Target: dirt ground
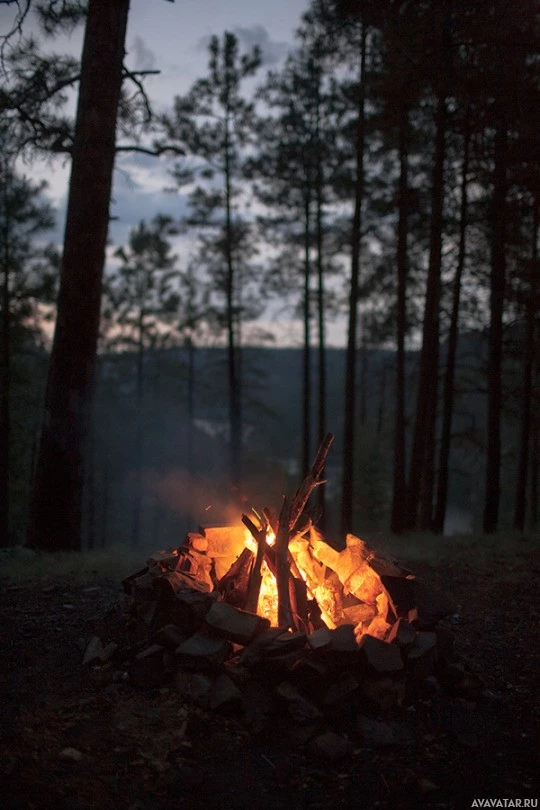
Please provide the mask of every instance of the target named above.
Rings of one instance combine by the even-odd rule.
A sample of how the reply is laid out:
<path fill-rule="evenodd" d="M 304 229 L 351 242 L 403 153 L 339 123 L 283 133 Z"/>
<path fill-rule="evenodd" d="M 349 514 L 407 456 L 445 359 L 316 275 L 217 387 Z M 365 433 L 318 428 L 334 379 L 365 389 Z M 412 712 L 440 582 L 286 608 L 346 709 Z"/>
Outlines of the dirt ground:
<path fill-rule="evenodd" d="M 69 810 L 124 808 L 131 810 L 191 809 L 250 810 L 309 808 L 469 808 L 474 798 L 539 799 L 539 595 L 540 553 L 521 543 L 513 555 L 492 553 L 479 557 L 461 552 L 449 562 L 408 564 L 419 576 L 448 592 L 460 607 L 454 626 L 458 651 L 486 682 L 486 691 L 478 702 L 463 701 L 436 691 L 421 695 L 400 710 L 399 723 L 413 732 L 405 740 L 357 742 L 351 757 L 336 764 L 321 764 L 278 721 L 258 736 L 247 731 L 237 717 L 212 714 L 183 703 L 173 687 L 138 691 L 124 681 L 97 680 L 81 664 L 85 641 L 95 633 L 105 639 L 123 639 L 123 621 L 119 582 L 103 579 L 76 585 L 63 578 L 30 585 L 0 582 L 0 807 Z"/>

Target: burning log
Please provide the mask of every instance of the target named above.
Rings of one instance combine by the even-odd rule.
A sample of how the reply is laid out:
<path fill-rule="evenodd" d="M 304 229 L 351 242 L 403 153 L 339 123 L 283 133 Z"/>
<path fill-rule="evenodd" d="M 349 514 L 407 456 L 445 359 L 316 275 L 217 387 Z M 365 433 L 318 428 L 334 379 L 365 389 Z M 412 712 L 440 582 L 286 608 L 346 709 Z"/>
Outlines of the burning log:
<path fill-rule="evenodd" d="M 291 507 L 287 498 L 285 497 L 282 505 L 276 538 L 276 578 L 278 594 L 278 626 L 287 629 L 293 625 L 289 591 L 289 575 L 290 571 L 288 561 L 288 555 L 290 535 L 290 523 Z"/>
<path fill-rule="evenodd" d="M 244 609 L 247 601 L 251 570 L 254 558 L 253 552 L 249 548 L 245 548 L 242 552 L 227 574 L 220 580 L 218 586 L 222 599 L 236 607 Z"/>
<path fill-rule="evenodd" d="M 265 556 L 265 551 L 267 547 L 266 537 L 267 527 L 264 523 L 260 530 L 254 524 L 247 515 L 242 515 L 242 521 L 251 533 L 257 543 L 257 551 L 249 582 L 245 610 L 256 613 L 262 580 L 261 566 Z"/>

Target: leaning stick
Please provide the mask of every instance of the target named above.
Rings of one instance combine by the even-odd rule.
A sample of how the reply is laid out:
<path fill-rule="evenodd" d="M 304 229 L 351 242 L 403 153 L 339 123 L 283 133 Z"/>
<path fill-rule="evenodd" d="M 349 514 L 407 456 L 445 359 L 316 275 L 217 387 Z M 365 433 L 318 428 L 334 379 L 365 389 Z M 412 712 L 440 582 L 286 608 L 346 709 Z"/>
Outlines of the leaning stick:
<path fill-rule="evenodd" d="M 290 504 L 289 499 L 285 496 L 282 506 L 279 518 L 275 547 L 276 555 L 276 579 L 278 595 L 278 626 L 287 629 L 293 625 L 289 589 L 289 576 L 290 572 L 288 558 L 288 548 L 290 533 Z"/>
<path fill-rule="evenodd" d="M 253 567 L 250 576 L 245 608 L 249 612 L 256 613 L 258 604 L 262 578 L 261 568 L 267 547 L 266 536 L 266 525 L 263 525 L 259 530 L 247 515 L 243 514 L 242 521 L 254 538 L 257 543 L 257 551 Z"/>
<path fill-rule="evenodd" d="M 304 509 L 307 502 L 313 490 L 325 481 L 320 480 L 323 470 L 327 454 L 334 439 L 333 433 L 328 433 L 320 444 L 315 460 L 308 475 L 301 484 L 294 497 L 291 505 L 289 517 L 289 529 L 293 530 Z"/>

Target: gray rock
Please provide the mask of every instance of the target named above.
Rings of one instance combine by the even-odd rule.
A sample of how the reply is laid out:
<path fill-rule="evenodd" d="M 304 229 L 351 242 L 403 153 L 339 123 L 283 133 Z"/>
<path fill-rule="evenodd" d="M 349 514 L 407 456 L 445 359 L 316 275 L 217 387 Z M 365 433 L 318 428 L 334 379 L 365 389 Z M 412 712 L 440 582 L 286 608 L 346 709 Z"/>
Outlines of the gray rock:
<path fill-rule="evenodd" d="M 205 617 L 206 624 L 211 627 L 215 634 L 242 645 L 247 645 L 257 636 L 270 627 L 270 621 L 253 613 L 238 609 L 224 602 L 214 602 Z"/>
<path fill-rule="evenodd" d="M 359 649 L 357 644 L 353 624 L 344 624 L 331 631 L 331 641 L 328 649 L 332 652 L 337 653 L 350 653 L 357 654 Z"/>
<path fill-rule="evenodd" d="M 289 671 L 295 663 L 303 658 L 306 645 L 306 634 L 298 632 L 293 633 L 276 628 L 270 628 L 259 635 L 244 649 L 240 657 L 240 663 L 244 666 L 272 675 L 276 673 Z"/>
<path fill-rule="evenodd" d="M 318 707 L 306 698 L 291 684 L 287 682 L 282 682 L 277 686 L 275 691 L 277 696 L 283 701 L 291 718 L 296 722 L 301 724 L 308 723 L 318 720 L 322 716 Z"/>
<path fill-rule="evenodd" d="M 335 707 L 347 703 L 359 688 L 359 681 L 353 673 L 349 672 L 344 672 L 339 677 L 329 688 L 323 700 L 324 705 L 328 707 Z"/>
<path fill-rule="evenodd" d="M 110 642 L 106 645 L 104 645 L 99 637 L 93 636 L 85 647 L 83 658 L 83 667 L 98 662 L 104 662 L 110 659 L 119 647 L 115 642 Z"/>
<path fill-rule="evenodd" d="M 387 638 L 388 643 L 394 643 L 401 647 L 409 647 L 414 643 L 416 636 L 416 632 L 413 626 L 409 622 L 404 619 L 400 618 L 394 624 L 391 628 Z"/>
<path fill-rule="evenodd" d="M 66 747 L 59 752 L 59 759 L 70 762 L 80 762 L 83 758 L 83 753 L 77 749 L 70 747 Z"/>
<path fill-rule="evenodd" d="M 382 674 L 398 672 L 404 669 L 404 665 L 399 648 L 395 645 L 386 642 L 366 634 L 362 636 L 359 646 L 362 659 L 366 666 L 377 674 Z"/>
<path fill-rule="evenodd" d="M 128 674 L 130 682 L 136 686 L 144 688 L 154 688 L 162 684 L 165 676 L 164 654 L 165 650 L 161 645 L 153 644 L 135 657 L 130 666 Z"/>
<path fill-rule="evenodd" d="M 196 672 L 185 672 L 181 670 L 176 673 L 175 682 L 177 690 L 183 699 L 190 701 L 203 708 L 208 708 L 210 691 L 213 684 L 213 679 L 207 674 Z"/>
<path fill-rule="evenodd" d="M 407 651 L 407 671 L 408 675 L 416 680 L 423 680 L 433 673 L 437 659 L 437 638 L 434 632 L 418 632 L 413 644 Z"/>
<path fill-rule="evenodd" d="M 176 624 L 167 624 L 159 629 L 154 635 L 155 642 L 174 652 L 182 642 L 186 640 L 186 635 Z"/>
<path fill-rule="evenodd" d="M 242 701 L 242 694 L 229 676 L 222 672 L 214 682 L 210 690 L 208 701 L 209 708 L 213 710 L 228 709 L 240 706 Z"/>
<path fill-rule="evenodd" d="M 409 744 L 414 737 L 408 728 L 397 722 L 384 722 L 363 715 L 359 715 L 358 720 L 357 727 L 363 743 L 369 747 L 380 748 Z"/>
<path fill-rule="evenodd" d="M 180 644 L 176 650 L 176 658 L 179 665 L 187 669 L 194 670 L 200 670 L 211 669 L 220 667 L 231 654 L 232 648 L 229 642 L 224 639 L 216 639 L 200 633 L 197 633 Z"/>
<path fill-rule="evenodd" d="M 327 627 L 321 627 L 316 630 L 307 637 L 307 643 L 312 650 L 317 650 L 329 647 L 332 639 L 332 633 Z"/>
<path fill-rule="evenodd" d="M 311 740 L 308 747 L 308 752 L 313 756 L 318 759 L 328 763 L 336 763 L 352 755 L 353 747 L 351 742 L 344 736 L 331 731 L 327 731 Z"/>

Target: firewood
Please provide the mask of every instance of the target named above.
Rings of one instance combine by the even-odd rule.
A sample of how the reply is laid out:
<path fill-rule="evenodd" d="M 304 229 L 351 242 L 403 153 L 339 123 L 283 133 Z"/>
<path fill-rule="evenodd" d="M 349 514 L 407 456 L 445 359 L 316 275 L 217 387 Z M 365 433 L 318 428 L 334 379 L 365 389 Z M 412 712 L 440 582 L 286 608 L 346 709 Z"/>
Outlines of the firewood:
<path fill-rule="evenodd" d="M 268 507 L 264 507 L 263 514 L 268 524 L 272 530 L 277 537 L 278 525 L 278 520 L 272 510 Z"/>
<path fill-rule="evenodd" d="M 279 519 L 278 530 L 276 537 L 275 549 L 276 557 L 276 577 L 278 596 L 278 626 L 287 629 L 293 625 L 292 619 L 289 592 L 289 578 L 290 572 L 288 556 L 288 548 L 290 536 L 290 514 L 291 504 L 286 496 L 283 501 L 282 507 Z"/>
<path fill-rule="evenodd" d="M 257 608 L 262 580 L 261 568 L 267 546 L 266 535 L 267 526 L 265 523 L 259 530 L 247 515 L 243 514 L 242 521 L 254 538 L 257 543 L 257 551 L 254 563 L 249 580 L 245 610 L 255 613 Z"/>
<path fill-rule="evenodd" d="M 328 433 L 323 440 L 319 448 L 313 465 L 308 475 L 301 484 L 294 497 L 289 512 L 289 529 L 294 529 L 313 490 L 324 482 L 320 480 L 327 454 L 334 439 L 333 433 Z"/>
<path fill-rule="evenodd" d="M 231 567 L 225 576 L 219 582 L 218 587 L 223 599 L 233 605 L 242 609 L 245 607 L 251 569 L 254 557 L 253 553 L 249 549 L 245 548 L 236 561 Z"/>
<path fill-rule="evenodd" d="M 291 606 L 291 610 L 294 628 L 301 632 L 309 632 L 308 623 L 307 586 L 303 579 L 290 576 L 289 581 L 289 593 Z"/>

